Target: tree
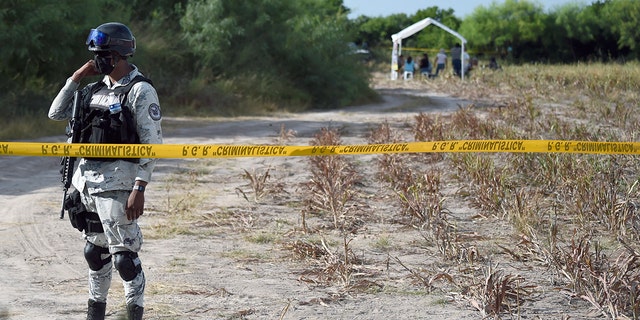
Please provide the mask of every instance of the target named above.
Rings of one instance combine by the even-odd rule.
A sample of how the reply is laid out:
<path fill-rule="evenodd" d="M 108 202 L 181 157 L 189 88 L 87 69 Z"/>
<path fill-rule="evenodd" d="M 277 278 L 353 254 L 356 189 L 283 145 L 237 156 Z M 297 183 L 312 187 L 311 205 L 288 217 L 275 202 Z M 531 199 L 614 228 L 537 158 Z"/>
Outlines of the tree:
<path fill-rule="evenodd" d="M 200 59 L 204 71 L 214 77 L 231 77 L 256 75 L 257 81 L 279 82 L 274 86 L 288 89 L 287 93 L 299 98 L 305 95 L 309 96 L 307 103 L 314 105 L 331 106 L 343 105 L 352 101 L 368 89 L 366 70 L 350 54 L 348 44 L 351 38 L 347 33 L 347 19 L 341 1 L 329 0 L 322 1 L 312 0 L 293 1 L 283 0 L 261 0 L 248 2 L 231 0 L 203 0 L 190 2 L 181 21 L 185 36 L 193 51 Z M 252 93 L 268 99 L 273 93 L 286 94 L 282 91 L 266 88 L 261 92 Z"/>
<path fill-rule="evenodd" d="M 96 0 L 69 0 L 65 1 L 45 0 L 22 1 L 16 0 L 4 0 L 0 15 L 0 85 L 10 94 L 0 97 L 0 108 L 11 108 L 10 112 L 3 114 L 27 113 L 36 108 L 49 99 L 53 91 L 59 89 L 60 83 L 91 56 L 86 49 L 85 40 L 90 29 L 105 21 L 118 17 L 125 19 L 129 16 L 126 7 L 115 1 L 107 2 Z M 13 108 L 20 104 L 22 108 Z"/>
<path fill-rule="evenodd" d="M 632 0 L 613 0 L 605 2 L 603 10 L 603 19 L 605 16 L 610 25 L 611 29 L 618 39 L 618 47 L 622 49 L 626 47 L 635 52 L 636 57 L 639 55 L 637 51 L 640 45 L 640 33 L 637 32 L 640 30 L 640 2 Z"/>
<path fill-rule="evenodd" d="M 437 27 L 430 27 L 430 28 L 423 30 L 407 40 L 407 46 L 413 46 L 423 48 L 451 48 L 453 45 L 460 40 L 454 37 L 446 31 Z M 453 9 L 448 9 L 444 10 L 434 6 L 417 11 L 416 14 L 411 17 L 413 23 L 427 18 L 431 18 L 440 22 L 447 26 L 453 30 L 458 30 L 462 21 L 454 15 Z"/>
<path fill-rule="evenodd" d="M 549 53 L 556 52 L 557 56 L 551 56 L 555 60 L 565 62 L 590 59 L 606 60 L 611 57 L 617 55 L 616 41 L 608 25 L 610 22 L 608 17 L 604 16 L 602 10 L 605 4 L 601 2 L 597 2 L 587 6 L 572 3 L 559 7 L 555 12 L 551 14 L 554 31 L 550 33 L 551 37 L 544 37 L 545 47 L 549 48 Z"/>
<path fill-rule="evenodd" d="M 391 43 L 391 35 L 396 33 L 413 23 L 406 14 L 395 14 L 385 17 L 376 17 L 372 18 L 364 16 L 360 16 L 353 22 L 354 27 L 357 31 L 356 37 L 357 41 L 366 42 L 371 46 L 380 46 L 378 45 L 389 46 Z"/>
<path fill-rule="evenodd" d="M 477 7 L 471 15 L 465 19 L 459 31 L 472 41 L 472 45 L 487 50 L 493 50 L 505 56 L 513 54 L 514 58 L 530 60 L 537 59 L 544 54 L 541 44 L 541 37 L 544 33 L 547 26 L 546 17 L 541 6 L 526 0 L 507 0 L 502 4 L 493 3 L 487 8 L 481 6 Z"/>

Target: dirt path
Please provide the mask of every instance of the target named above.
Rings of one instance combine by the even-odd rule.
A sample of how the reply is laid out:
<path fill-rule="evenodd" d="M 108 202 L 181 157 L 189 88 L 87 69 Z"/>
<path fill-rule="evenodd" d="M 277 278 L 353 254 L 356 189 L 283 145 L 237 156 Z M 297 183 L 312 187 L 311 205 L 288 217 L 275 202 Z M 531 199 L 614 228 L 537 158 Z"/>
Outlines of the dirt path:
<path fill-rule="evenodd" d="M 380 194 L 371 177 L 363 179 L 363 196 L 372 200 L 367 205 L 375 220 L 351 240 L 354 252 L 368 262 L 357 277 L 372 279 L 370 288 L 363 290 L 347 290 L 339 285 L 327 285 L 310 281 L 306 273 L 314 266 L 294 259 L 282 246 L 300 227 L 299 185 L 308 180 L 308 161 L 303 157 L 188 160 L 160 160 L 147 195 L 147 210 L 141 221 L 145 240 L 141 257 L 147 278 L 146 319 L 475 319 L 482 317 L 469 304 L 443 292 L 426 292 L 414 283 L 408 270 L 396 261 L 417 269 L 439 267 L 430 250 L 419 246 L 420 234 L 392 222 L 390 211 L 396 210 L 387 195 Z M 82 255 L 84 244 L 80 234 L 65 220 L 58 219 L 61 196 L 57 158 L 4 157 L 0 161 L 0 319 L 84 319 L 86 310 L 86 263 Z M 165 119 L 165 143 L 204 144 L 273 144 L 282 126 L 297 133 L 288 143 L 294 145 L 308 145 L 313 135 L 322 127 L 341 128 L 343 143 L 366 143 L 365 134 L 386 120 L 398 128 L 404 128 L 418 112 L 450 113 L 466 102 L 412 90 L 382 91 L 385 100 L 379 104 L 351 108 L 347 111 L 313 112 L 272 117 L 250 117 L 217 120 Z M 245 201 L 238 189 L 251 196 L 246 179 L 242 178 L 244 171 L 269 172 L 272 180 L 283 187 L 278 195 L 254 201 Z M 122 287 L 116 272 L 110 294 L 107 319 L 120 319 L 124 305 Z M 366 173 L 371 171 L 372 156 L 364 156 L 358 160 L 360 169 Z M 333 231 L 326 229 L 319 233 L 328 238 L 339 236 Z M 391 249 L 378 249 L 385 238 Z M 328 243 L 333 248 L 339 249 L 339 243 Z M 552 314 L 543 310 L 536 314 Z"/>

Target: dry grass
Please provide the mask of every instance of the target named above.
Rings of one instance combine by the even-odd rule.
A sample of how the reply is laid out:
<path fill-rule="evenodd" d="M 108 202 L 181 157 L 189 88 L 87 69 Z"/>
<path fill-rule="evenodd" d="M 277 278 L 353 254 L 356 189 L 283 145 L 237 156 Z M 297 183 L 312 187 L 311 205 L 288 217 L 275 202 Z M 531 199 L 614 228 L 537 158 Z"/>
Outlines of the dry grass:
<path fill-rule="evenodd" d="M 518 248 L 506 249 L 515 260 L 534 260 L 557 269 L 566 281 L 566 287 L 575 297 L 589 302 L 600 315 L 613 318 L 628 317 L 638 319 L 638 282 L 636 249 L 629 246 L 621 253 L 614 253 L 625 243 L 638 243 L 637 189 L 638 161 L 629 156 L 536 154 L 510 155 L 470 155 L 451 156 L 459 177 L 470 178 L 462 194 L 487 215 L 508 220 L 518 232 L 530 240 L 525 253 L 515 253 Z M 638 66 L 597 65 L 587 66 L 580 65 L 568 67 L 527 66 L 496 74 L 482 73 L 472 82 L 483 87 L 482 91 L 506 98 L 495 103 L 500 107 L 485 113 L 484 119 L 461 109 L 453 117 L 451 126 L 463 132 L 453 134 L 458 138 L 486 139 L 514 137 L 600 141 L 630 141 L 637 137 L 638 116 L 627 110 L 639 102 L 637 79 L 640 75 Z M 487 314 L 501 312 L 496 294 L 490 298 L 478 299 L 476 305 Z M 488 283 L 503 285 L 517 278 L 497 274 L 486 278 Z M 571 107 L 556 108 L 553 103 L 568 103 Z M 613 248 L 601 248 L 600 241 L 613 244 Z"/>
<path fill-rule="evenodd" d="M 490 265 L 484 271 L 484 281 L 470 288 L 468 294 L 470 303 L 483 314 L 484 317 L 489 316 L 497 316 L 502 313 L 506 312 L 517 315 L 520 314 L 519 310 L 522 305 L 534 291 L 535 285 L 526 284 L 525 280 L 522 276 L 510 274 L 505 274 L 503 270 L 497 270 Z"/>
<path fill-rule="evenodd" d="M 235 188 L 236 192 L 242 195 L 245 200 L 257 203 L 265 196 L 271 194 L 276 194 L 284 192 L 284 186 L 280 183 L 271 183 L 268 181 L 271 177 L 270 172 L 271 168 L 267 167 L 262 173 L 254 169 L 250 172 L 243 168 L 244 173 L 242 177 L 249 182 L 246 186 L 251 189 L 246 191 L 241 186 Z M 252 200 L 249 199 L 249 193 L 253 195 Z"/>
<path fill-rule="evenodd" d="M 566 293 L 570 300 L 588 303 L 598 316 L 640 319 L 640 263 L 638 259 L 640 232 L 640 217 L 637 210 L 639 161 L 634 156 L 562 154 L 441 154 L 381 154 L 372 159 L 371 172 L 359 172 L 352 158 L 341 156 L 313 156 L 308 159 L 309 178 L 300 189 L 303 201 L 293 205 L 301 213 L 302 233 L 296 227 L 286 233 L 287 240 L 282 243 L 275 240 L 301 267 L 299 280 L 315 286 L 338 286 L 341 293 L 372 292 L 394 284 L 384 284 L 379 270 L 391 270 L 390 264 L 397 263 L 416 287 L 430 293 L 444 285 L 485 316 L 515 318 L 527 313 L 527 305 L 550 291 Z M 450 76 L 390 85 L 400 85 L 464 96 L 475 102 L 446 115 L 419 113 L 406 126 L 383 122 L 363 138 L 370 143 L 386 143 L 456 139 L 542 139 L 608 141 L 636 141 L 640 134 L 640 113 L 634 111 L 640 104 L 640 66 L 636 64 L 618 65 L 593 65 L 505 67 L 501 72 L 478 69 L 464 82 Z M 410 242 L 384 247 L 385 260 L 366 259 L 358 235 L 384 224 L 412 235 Z M 245 170 L 244 178 L 255 195 L 254 202 L 269 189 L 269 169 L 262 172 Z M 336 146 L 342 143 L 339 130 L 324 128 L 310 142 L 317 146 Z M 393 203 L 388 212 L 375 212 L 375 207 L 362 219 L 359 204 L 375 201 L 378 196 Z M 368 173 L 377 183 L 375 195 L 363 193 L 362 177 Z M 321 226 L 308 224 L 310 215 L 329 221 L 328 234 L 320 234 Z M 424 263 L 408 263 L 398 256 L 409 253 L 421 256 Z M 181 210 L 179 199 L 170 198 L 166 206 L 171 210 Z M 280 141 L 288 141 L 294 134 L 281 127 Z M 541 271 L 552 273 L 551 279 L 539 279 Z M 309 241 L 308 235 L 319 235 L 321 240 Z"/>
<path fill-rule="evenodd" d="M 575 297 L 589 302 L 597 313 L 612 318 L 627 317 L 638 319 L 637 300 L 638 278 L 635 251 L 640 229 L 636 203 L 638 199 L 638 161 L 628 156 L 553 154 L 453 154 L 440 159 L 456 170 L 444 178 L 442 171 L 435 171 L 441 180 L 455 177 L 463 186 L 457 194 L 479 209 L 479 213 L 488 219 L 507 220 L 524 240 L 516 246 L 498 246 L 516 261 L 532 261 L 555 268 L 566 280 L 566 289 Z M 461 108 L 448 119 L 421 114 L 416 117 L 412 129 L 417 141 L 435 141 L 445 139 L 547 139 L 601 141 L 634 141 L 638 136 L 639 115 L 629 111 L 640 105 L 640 68 L 637 64 L 621 65 L 596 65 L 508 67 L 502 73 L 479 69 L 464 83 L 452 77 L 424 81 L 420 84 L 432 89 L 457 94 L 462 91 L 465 97 L 487 102 L 498 108 L 485 109 L 472 104 Z M 497 315 L 504 312 L 513 314 L 534 288 L 521 285 L 523 277 L 492 270 L 486 270 L 484 285 L 467 294 L 475 306 L 486 315 Z M 379 164 L 389 180 L 394 180 L 396 186 L 407 179 L 410 165 L 401 161 L 402 157 L 383 155 Z M 447 232 L 436 232 L 438 238 L 453 245 L 439 247 L 455 248 L 474 245 L 446 239 L 455 239 L 454 228 Z M 431 193 L 428 188 L 419 192 L 423 198 L 414 201 L 423 206 L 433 203 L 423 197 Z M 634 243 L 622 253 L 613 255 L 623 243 Z M 596 244 L 602 240 L 614 247 L 605 249 Z M 403 196 L 407 203 L 416 196 Z M 442 202 L 440 209 L 446 211 L 447 203 Z M 443 128 L 449 129 L 445 135 Z"/>
<path fill-rule="evenodd" d="M 354 186 L 359 178 L 358 174 L 354 168 L 354 165 L 343 156 L 313 156 L 309 158 L 311 177 L 310 181 L 304 185 L 307 188 L 309 196 L 307 200 L 309 211 L 324 213 L 331 215 L 334 228 L 349 229 L 353 220 L 353 208 L 349 207 L 349 202 L 354 199 L 355 191 Z M 333 129 L 323 128 L 320 132 L 316 134 L 311 145 L 322 146 L 337 146 L 341 144 L 340 136 L 337 129 Z M 306 225 L 302 226 L 306 231 Z"/>

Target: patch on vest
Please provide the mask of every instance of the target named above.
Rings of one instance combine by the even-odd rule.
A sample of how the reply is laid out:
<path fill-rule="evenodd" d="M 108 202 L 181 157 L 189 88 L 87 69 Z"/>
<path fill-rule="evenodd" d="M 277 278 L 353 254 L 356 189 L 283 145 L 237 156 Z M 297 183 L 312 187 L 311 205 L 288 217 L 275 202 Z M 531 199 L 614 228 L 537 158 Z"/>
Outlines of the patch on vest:
<path fill-rule="evenodd" d="M 150 116 L 153 120 L 157 121 L 161 119 L 161 111 L 159 105 L 153 103 L 148 107 L 148 111 Z"/>

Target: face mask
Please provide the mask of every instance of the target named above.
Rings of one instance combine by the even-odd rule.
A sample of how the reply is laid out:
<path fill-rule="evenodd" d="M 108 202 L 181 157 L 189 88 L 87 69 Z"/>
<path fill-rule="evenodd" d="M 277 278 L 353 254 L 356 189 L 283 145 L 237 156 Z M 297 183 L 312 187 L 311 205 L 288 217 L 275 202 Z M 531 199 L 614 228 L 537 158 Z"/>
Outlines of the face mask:
<path fill-rule="evenodd" d="M 106 57 L 98 55 L 95 55 L 94 60 L 95 66 L 97 70 L 100 74 L 107 75 L 108 75 L 112 72 L 115 67 L 116 66 L 111 64 L 112 56 L 106 56 Z"/>

